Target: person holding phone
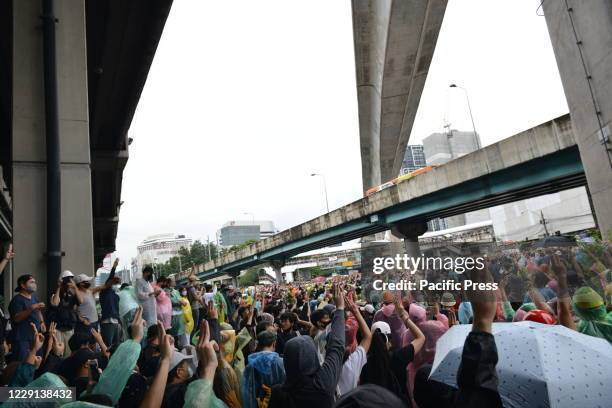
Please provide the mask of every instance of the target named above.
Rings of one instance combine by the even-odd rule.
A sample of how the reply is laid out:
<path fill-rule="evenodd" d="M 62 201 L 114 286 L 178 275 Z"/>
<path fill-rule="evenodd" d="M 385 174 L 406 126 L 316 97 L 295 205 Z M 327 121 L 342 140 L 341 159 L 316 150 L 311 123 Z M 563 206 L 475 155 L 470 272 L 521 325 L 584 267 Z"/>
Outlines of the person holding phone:
<path fill-rule="evenodd" d="M 58 339 L 66 345 L 63 355 L 64 358 L 71 354 L 71 350 L 67 343 L 74 333 L 75 326 L 78 320 L 77 310 L 79 305 L 83 302 L 83 297 L 81 292 L 77 290 L 77 287 L 74 281 L 74 276 L 71 271 L 65 270 L 60 275 L 57 288 L 50 301 L 49 320 L 56 323 L 56 331 Z"/>

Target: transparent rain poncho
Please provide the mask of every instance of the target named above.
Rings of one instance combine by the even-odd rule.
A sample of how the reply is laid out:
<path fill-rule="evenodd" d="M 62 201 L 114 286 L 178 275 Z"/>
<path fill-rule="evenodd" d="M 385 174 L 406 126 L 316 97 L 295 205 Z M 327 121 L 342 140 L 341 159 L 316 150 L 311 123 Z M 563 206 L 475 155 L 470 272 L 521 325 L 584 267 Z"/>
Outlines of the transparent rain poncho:
<path fill-rule="evenodd" d="M 575 313 L 581 320 L 578 322 L 577 329 L 581 333 L 605 339 L 612 343 L 612 325 L 607 318 L 606 308 L 602 298 L 596 291 L 589 287 L 582 287 L 577 290 L 573 299 L 573 309 Z"/>
<path fill-rule="evenodd" d="M 139 306 L 134 288 L 132 286 L 128 286 L 118 292 L 119 298 L 119 313 L 122 318 L 129 312 L 138 308 Z"/>
<path fill-rule="evenodd" d="M 202 407 L 215 408 L 227 408 L 227 406 L 224 402 L 217 398 L 214 392 L 212 383 L 204 379 L 200 379 L 191 382 L 188 387 L 185 396 L 184 408 L 198 408 Z"/>
<path fill-rule="evenodd" d="M 93 389 L 91 394 L 104 394 L 110 397 L 115 406 L 120 397 L 126 384 L 134 369 L 141 351 L 141 345 L 133 340 L 126 340 L 120 345 L 112 356 L 106 368 L 102 373 L 98 382 Z"/>
<path fill-rule="evenodd" d="M 49 389 L 58 388 L 65 389 L 67 386 L 57 375 L 47 372 L 28 384 L 25 388 L 27 389 L 32 388 Z M 67 400 L 56 399 L 44 402 L 29 400 L 25 400 L 17 402 L 5 402 L 2 406 L 14 408 L 51 408 L 60 406 L 62 402 Z"/>

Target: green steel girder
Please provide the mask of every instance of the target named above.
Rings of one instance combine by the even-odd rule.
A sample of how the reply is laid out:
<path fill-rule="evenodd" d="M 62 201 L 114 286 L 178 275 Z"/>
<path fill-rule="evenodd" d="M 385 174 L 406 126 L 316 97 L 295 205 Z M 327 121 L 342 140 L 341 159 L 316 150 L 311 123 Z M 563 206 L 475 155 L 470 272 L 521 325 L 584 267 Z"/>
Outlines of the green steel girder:
<path fill-rule="evenodd" d="M 425 221 L 436 217 L 441 211 L 472 204 L 476 207 L 497 205 L 505 202 L 501 200 L 495 205 L 495 197 L 505 197 L 506 202 L 561 190 L 585 184 L 583 168 L 577 146 L 573 146 L 554 153 L 510 167 L 404 202 L 392 206 L 378 212 L 278 246 L 255 255 L 198 274 L 201 278 L 210 279 L 232 271 L 245 269 L 275 259 L 285 259 L 300 253 L 389 229 L 395 223 L 412 220 Z"/>

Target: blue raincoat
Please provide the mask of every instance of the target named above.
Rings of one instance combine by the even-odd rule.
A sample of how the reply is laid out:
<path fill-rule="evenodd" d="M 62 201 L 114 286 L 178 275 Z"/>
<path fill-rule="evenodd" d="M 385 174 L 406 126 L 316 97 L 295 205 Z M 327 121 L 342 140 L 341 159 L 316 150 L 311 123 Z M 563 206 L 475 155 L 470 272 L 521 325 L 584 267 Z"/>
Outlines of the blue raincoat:
<path fill-rule="evenodd" d="M 248 364 L 245 369 L 241 389 L 243 408 L 257 408 L 257 404 L 256 397 L 263 395 L 262 384 L 271 387 L 276 384 L 283 384 L 285 381 L 285 372 L 282 358 L 276 352 L 264 351 L 253 353 L 248 356 Z"/>

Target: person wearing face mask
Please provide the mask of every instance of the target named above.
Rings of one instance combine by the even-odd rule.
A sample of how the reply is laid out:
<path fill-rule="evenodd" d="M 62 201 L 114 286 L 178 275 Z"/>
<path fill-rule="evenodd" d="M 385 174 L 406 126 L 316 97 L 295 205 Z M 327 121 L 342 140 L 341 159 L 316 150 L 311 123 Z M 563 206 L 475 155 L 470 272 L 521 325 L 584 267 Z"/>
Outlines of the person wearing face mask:
<path fill-rule="evenodd" d="M 166 286 L 164 289 L 171 301 L 172 307 L 171 326 L 171 330 L 169 334 L 173 335 L 175 339 L 175 344 L 180 348 L 188 345 L 188 339 L 185 335 L 185 321 L 183 317 L 182 305 L 188 301 L 182 299 L 181 295 L 176 288 L 176 281 L 171 277 L 166 280 Z"/>
<path fill-rule="evenodd" d="M 192 315 L 191 305 L 188 298 L 188 292 L 187 288 L 183 286 L 180 290 L 180 294 L 181 298 L 184 302 L 183 301 L 181 307 L 183 315 L 183 319 L 185 324 L 185 332 L 184 336 L 188 344 L 192 331 L 193 333 L 194 326 L 193 313 Z"/>
<path fill-rule="evenodd" d="M 147 264 L 142 271 L 142 277 L 136 280 L 134 286 L 138 301 L 143 310 L 143 318 L 146 322 L 147 327 L 157 324 L 156 298 L 162 291 L 156 287 L 155 290 L 151 284 L 153 280 L 153 268 Z"/>
<path fill-rule="evenodd" d="M 56 323 L 56 331 L 58 339 L 66 345 L 64 349 L 63 357 L 68 357 L 72 351 L 68 345 L 70 339 L 74 333 L 75 326 L 78 320 L 78 307 L 83 301 L 82 292 L 78 291 L 74 279 L 73 272 L 66 270 L 61 273 L 56 291 L 52 296 L 50 302 L 50 308 L 47 317 L 48 320 Z"/>
<path fill-rule="evenodd" d="M 99 298 L 101 307 L 101 313 L 100 328 L 102 337 L 104 342 L 108 347 L 121 342 L 121 331 L 119 309 L 120 298 L 118 293 L 120 286 L 120 278 L 115 276 L 116 271 L 119 261 L 118 257 L 114 262 L 110 273 L 105 284 L 100 292 Z"/>
<path fill-rule="evenodd" d="M 196 371 L 197 364 L 195 346 L 190 346 L 182 350 L 184 352 L 173 351 L 169 367 L 168 378 L 162 403 L 162 408 L 180 408 L 184 406 L 184 399 L 187 388 L 191 379 Z"/>
<path fill-rule="evenodd" d="M 17 286 L 15 290 L 17 293 L 12 299 L 9 305 L 9 309 L 12 329 L 14 334 L 13 341 L 13 353 L 14 361 L 23 361 L 29 353 L 34 334 L 32 328 L 32 324 L 36 327 L 37 331 L 42 332 L 46 331 L 41 310 L 45 307 L 44 303 L 38 301 L 35 293 L 37 289 L 36 281 L 33 276 L 28 274 L 20 276 L 17 281 Z"/>
<path fill-rule="evenodd" d="M 77 290 L 80 294 L 82 301 L 78 307 L 78 320 L 75 329 L 75 333 L 80 332 L 90 334 L 92 329 L 99 330 L 99 322 L 94 293 L 101 291 L 105 286 L 91 289 L 91 282 L 93 278 L 83 274 L 79 274 L 74 279 L 74 281 L 77 286 Z"/>
<path fill-rule="evenodd" d="M 329 326 L 331 322 L 330 308 L 316 309 L 311 315 L 311 324 L 312 322 L 311 335 L 317 348 L 317 355 L 321 364 L 322 364 L 325 358 L 326 345 L 329 332 Z"/>

